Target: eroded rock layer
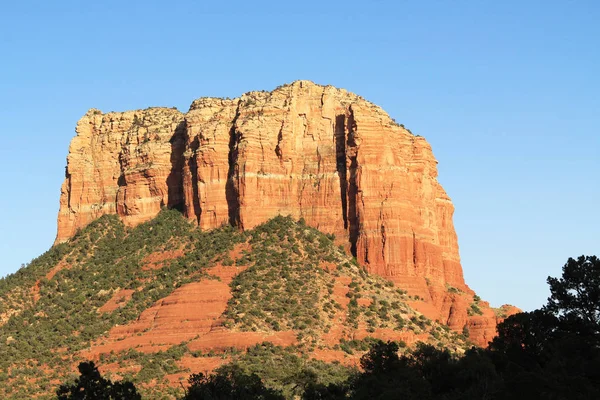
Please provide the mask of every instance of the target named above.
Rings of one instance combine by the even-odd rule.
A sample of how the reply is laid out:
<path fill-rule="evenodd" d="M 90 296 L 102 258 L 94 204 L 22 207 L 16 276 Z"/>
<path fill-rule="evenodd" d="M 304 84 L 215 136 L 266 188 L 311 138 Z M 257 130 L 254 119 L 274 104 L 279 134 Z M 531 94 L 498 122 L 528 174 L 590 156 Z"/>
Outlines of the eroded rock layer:
<path fill-rule="evenodd" d="M 77 230 L 103 214 L 116 213 L 130 226 L 154 217 L 163 206 L 178 207 L 204 230 L 227 224 L 249 229 L 279 214 L 301 218 L 323 232 L 330 233 L 370 271 L 386 277 L 426 300 L 423 312 L 457 329 L 472 325 L 467 314 L 468 302 L 448 291 L 449 286 L 464 294 L 473 294 L 464 281 L 452 218 L 454 207 L 437 179 L 437 163 L 426 140 L 411 133 L 396 123 L 379 107 L 347 91 L 306 81 L 298 81 L 269 92 L 251 92 L 234 99 L 202 98 L 194 101 L 186 115 L 174 109 L 159 108 L 106 114 L 92 108 L 79 122 L 69 150 L 66 178 L 61 193 L 57 243 L 69 239 Z M 495 319 L 486 313 L 477 326 L 495 327 Z"/>
<path fill-rule="evenodd" d="M 105 114 L 92 108 L 78 121 L 75 138 L 71 142 L 67 159 L 66 178 L 62 186 L 56 243 L 65 241 L 89 223 L 104 214 L 119 214 L 126 224 L 133 225 L 153 218 L 163 206 L 175 206 L 182 203 L 181 160 L 184 132 L 183 114 L 174 109 L 150 108 L 142 111 L 113 112 Z"/>

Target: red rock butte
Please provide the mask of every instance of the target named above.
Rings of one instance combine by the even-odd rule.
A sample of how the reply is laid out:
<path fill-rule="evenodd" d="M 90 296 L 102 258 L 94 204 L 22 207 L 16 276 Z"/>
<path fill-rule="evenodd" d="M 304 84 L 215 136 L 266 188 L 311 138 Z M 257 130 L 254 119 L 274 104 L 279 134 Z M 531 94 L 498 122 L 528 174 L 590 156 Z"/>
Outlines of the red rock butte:
<path fill-rule="evenodd" d="M 92 108 L 77 122 L 76 135 L 70 144 L 65 180 L 62 186 L 56 243 L 67 241 L 79 229 L 104 214 L 118 214 L 126 224 L 131 226 L 153 218 L 164 206 L 178 208 L 201 228 L 207 230 L 226 224 L 249 229 L 279 214 L 293 216 L 326 233 L 330 233 L 371 272 L 381 275 L 425 299 L 419 308 L 427 315 L 460 330 L 466 325 L 471 331 L 471 337 L 484 344 L 495 334 L 496 317 L 491 309 L 483 307 L 484 316 L 468 316 L 468 301 L 448 288 L 473 296 L 464 280 L 452 218 L 454 210 L 452 202 L 437 180 L 437 162 L 427 141 L 399 125 L 379 107 L 348 91 L 307 81 L 297 81 L 268 92 L 249 92 L 236 99 L 202 98 L 194 101 L 187 113 L 168 108 L 149 108 L 144 110 L 104 113 Z"/>

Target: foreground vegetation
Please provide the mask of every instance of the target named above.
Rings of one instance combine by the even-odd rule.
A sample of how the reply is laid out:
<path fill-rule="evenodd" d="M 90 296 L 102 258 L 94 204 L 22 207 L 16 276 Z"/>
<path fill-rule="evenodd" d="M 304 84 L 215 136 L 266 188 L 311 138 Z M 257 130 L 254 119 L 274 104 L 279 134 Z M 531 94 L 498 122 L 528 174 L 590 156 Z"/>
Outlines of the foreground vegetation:
<path fill-rule="evenodd" d="M 382 278 L 370 275 L 341 249 L 334 245 L 333 238 L 288 217 L 277 217 L 245 233 L 226 226 L 209 232 L 199 231 L 175 210 L 163 210 L 155 219 L 132 228 L 125 227 L 116 216 L 107 215 L 90 224 L 67 243 L 56 246 L 12 275 L 0 280 L 0 398 L 19 399 L 50 394 L 57 383 L 73 375 L 74 367 L 88 359 L 83 355 L 93 344 L 108 338 L 111 328 L 135 321 L 142 312 L 183 285 L 203 279 L 218 279 L 210 275 L 209 268 L 218 265 L 244 267 L 231 283 L 232 297 L 222 318 L 224 326 L 232 331 L 270 334 L 285 330 L 295 333 L 297 346 L 275 351 L 272 362 L 283 372 L 295 364 L 295 374 L 300 374 L 300 366 L 319 371 L 320 383 L 339 383 L 348 377 L 347 368 L 310 360 L 313 351 L 341 351 L 348 356 L 356 357 L 366 351 L 370 342 L 343 338 L 336 344 L 322 339 L 334 325 L 349 333 L 358 328 L 372 332 L 380 327 L 421 336 L 435 347 L 461 351 L 468 346 L 464 337 L 425 317 L 408 306 L 406 292 Z M 148 398 L 174 398 L 182 394 L 182 388 L 169 382 L 166 377 L 194 372 L 181 367 L 183 357 L 218 357 L 235 360 L 243 371 L 260 374 L 268 385 L 283 379 L 280 375 L 271 375 L 251 368 L 251 362 L 244 362 L 237 349 L 205 353 L 189 350 L 186 341 L 154 353 L 145 353 L 135 348 L 122 352 L 101 354 L 98 365 L 112 364 L 119 371 L 116 376 L 136 384 L 140 394 Z M 114 309 L 101 309 L 123 291 L 131 292 L 131 298 L 118 298 Z M 286 384 L 277 388 L 287 396 L 298 395 L 298 389 Z M 334 294 L 334 289 L 343 286 L 347 294 Z M 256 358 L 257 349 L 243 354 Z M 241 246 L 243 253 L 234 255 L 233 249 Z"/>
<path fill-rule="evenodd" d="M 270 364 L 270 355 L 281 354 L 279 349 L 269 344 L 251 349 L 243 362 L 233 363 L 220 368 L 213 375 L 195 374 L 190 376 L 183 400 L 208 399 L 273 399 L 300 398 L 308 400 L 325 399 L 406 399 L 410 400 L 551 399 L 579 400 L 600 398 L 600 261 L 595 257 L 581 257 L 576 260 L 570 259 L 563 268 L 563 275 L 560 279 L 548 278 L 551 294 L 547 305 L 533 312 L 514 315 L 498 326 L 498 335 L 486 349 L 472 348 L 461 356 L 422 343 L 412 352 L 400 356 L 398 343 L 375 341 L 360 361 L 361 370 L 347 371 L 326 368 L 322 365 L 294 369 L 295 360 L 282 358 L 280 364 Z M 107 386 L 107 390 L 126 387 L 130 390 L 122 399 L 139 399 L 127 381 Z M 62 386 L 57 393 L 68 393 L 69 386 Z M 78 389 L 77 381 L 71 388 Z"/>
<path fill-rule="evenodd" d="M 154 220 L 128 229 L 114 216 L 104 216 L 79 232 L 70 242 L 56 246 L 8 278 L 0 279 L 0 399 L 51 398 L 74 399 L 92 389 L 93 398 L 172 399 L 287 398 L 322 399 L 600 399 L 600 356 L 598 349 L 600 330 L 600 262 L 593 256 L 567 261 L 560 279 L 548 278 L 552 295 L 547 304 L 539 310 L 510 317 L 498 327 L 498 335 L 486 349 L 471 348 L 464 334 L 460 335 L 418 313 L 407 304 L 408 293 L 380 277 L 370 275 L 342 250 L 334 245 L 333 238 L 288 217 L 277 217 L 245 233 L 226 227 L 205 233 L 195 228 L 175 210 L 163 210 Z M 230 331 L 270 334 L 291 330 L 297 338 L 293 346 L 283 347 L 265 343 L 245 349 L 229 349 L 209 352 L 191 351 L 186 341 L 149 354 L 135 348 L 121 352 L 100 354 L 98 365 L 112 365 L 117 372 L 103 377 L 83 354 L 96 342 L 108 337 L 111 328 L 135 321 L 141 313 L 185 284 L 212 278 L 209 267 L 234 265 L 243 267 L 230 284 L 232 296 L 220 321 Z M 422 337 L 424 342 L 410 349 L 403 341 L 385 343 L 372 338 L 354 339 L 346 333 L 360 329 L 369 333 L 382 329 Z M 220 357 L 225 364 L 209 375 L 183 368 L 181 359 Z M 330 352 L 360 359 L 360 369 L 312 359 L 317 352 Z M 115 295 L 126 289 L 132 297 L 120 300 L 114 309 L 100 311 Z M 335 327 L 343 333 L 337 344 L 323 338 Z M 478 297 L 473 297 L 472 313 L 480 313 Z M 166 378 L 183 380 L 179 386 Z M 78 364 L 79 376 L 72 374 Z"/>
<path fill-rule="evenodd" d="M 217 256 L 232 249 L 235 244 L 246 240 L 243 234 L 228 226 L 208 232 L 197 230 L 175 210 L 164 210 L 155 219 L 128 230 L 115 215 L 105 215 L 82 230 L 69 242 L 55 246 L 16 273 L 0 280 L 0 329 L 0 397 L 20 399 L 49 391 L 52 381 L 69 374 L 73 363 L 83 361 L 77 353 L 89 347 L 91 342 L 107 334 L 113 326 L 127 324 L 158 300 L 167 296 L 180 286 L 207 276 L 206 269 L 214 265 Z M 113 295 L 124 288 L 133 290 L 131 299 L 110 313 L 98 311 Z M 159 269 L 143 268 L 148 264 L 145 260 L 150 254 L 181 249 L 181 257 L 165 260 Z"/>
<path fill-rule="evenodd" d="M 406 292 L 384 278 L 370 275 L 341 249 L 335 246 L 332 237 L 307 226 L 302 220 L 297 222 L 288 217 L 278 216 L 248 232 L 250 249 L 235 264 L 248 265 L 247 269 L 237 275 L 231 284 L 232 297 L 225 313 L 225 326 L 231 329 L 246 331 L 277 332 L 283 330 L 292 330 L 296 332 L 298 341 L 311 351 L 327 344 L 322 341 L 323 335 L 329 332 L 333 325 L 346 327 L 349 332 L 362 326 L 370 333 L 381 327 L 399 331 L 409 331 L 415 334 L 429 333 L 431 343 L 441 348 L 450 347 L 454 350 L 465 346 L 465 338 L 451 331 L 445 326 L 431 320 L 408 306 Z M 342 277 L 350 282 L 345 285 L 347 292 L 344 296 L 349 302 L 344 308 L 334 296 L 334 289 Z M 349 346 L 342 342 L 338 346 L 352 353 Z"/>

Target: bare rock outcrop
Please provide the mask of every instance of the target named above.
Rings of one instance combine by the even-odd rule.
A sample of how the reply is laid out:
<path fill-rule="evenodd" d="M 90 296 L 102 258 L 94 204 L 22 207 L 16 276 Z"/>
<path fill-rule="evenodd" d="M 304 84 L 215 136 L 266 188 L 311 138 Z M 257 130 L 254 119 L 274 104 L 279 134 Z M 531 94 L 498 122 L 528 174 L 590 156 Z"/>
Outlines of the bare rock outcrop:
<path fill-rule="evenodd" d="M 62 186 L 56 243 L 64 241 L 71 237 L 81 228 L 102 215 L 116 213 L 129 225 L 134 225 L 152 218 L 165 206 L 172 207 L 182 203 L 181 156 L 183 149 L 183 115 L 175 109 L 151 108 L 141 111 L 114 112 L 103 114 L 97 109 L 90 109 L 77 124 L 75 137 L 71 142 L 67 159 L 66 178 Z"/>
<path fill-rule="evenodd" d="M 269 92 L 251 92 L 234 99 L 202 98 L 194 101 L 186 115 L 174 109 L 160 108 L 104 114 L 92 108 L 79 122 L 69 152 L 65 182 L 62 187 L 56 243 L 68 240 L 77 230 L 103 214 L 116 213 L 130 226 L 152 218 L 163 206 L 179 208 L 204 230 L 227 224 L 249 229 L 279 214 L 302 218 L 310 225 L 335 236 L 369 271 L 386 277 L 425 300 L 419 308 L 429 316 L 458 329 L 475 326 L 472 339 L 484 344 L 497 323 L 492 311 L 474 319 L 467 315 L 467 300 L 448 291 L 449 286 L 468 296 L 474 295 L 464 281 L 452 219 L 454 208 L 448 196 L 437 180 L 437 162 L 427 141 L 397 124 L 379 107 L 348 91 L 299 80 Z"/>

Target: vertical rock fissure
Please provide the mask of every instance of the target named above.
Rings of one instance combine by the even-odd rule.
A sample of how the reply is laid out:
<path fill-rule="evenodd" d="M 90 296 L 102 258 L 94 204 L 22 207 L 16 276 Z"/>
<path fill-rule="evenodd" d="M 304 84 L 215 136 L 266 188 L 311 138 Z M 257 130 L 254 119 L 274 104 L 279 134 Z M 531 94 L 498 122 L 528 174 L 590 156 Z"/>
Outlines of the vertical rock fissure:
<path fill-rule="evenodd" d="M 336 169 L 339 177 L 340 191 L 342 210 L 342 214 L 344 225 L 344 229 L 348 230 L 348 220 L 347 197 L 347 188 L 348 184 L 347 180 L 346 157 L 345 130 L 345 115 L 338 115 L 335 120 L 334 133 L 334 137 L 336 149 Z"/>
<path fill-rule="evenodd" d="M 183 154 L 185 150 L 186 124 L 185 120 L 179 123 L 176 128 L 174 134 L 170 140 L 171 148 L 170 162 L 171 164 L 171 170 L 167 178 L 168 197 L 167 202 L 167 207 L 176 209 L 181 212 L 183 212 L 185 208 L 184 202 L 183 181 L 183 172 L 184 158 Z"/>
<path fill-rule="evenodd" d="M 128 215 L 129 213 L 127 206 L 127 180 L 125 174 L 127 167 L 126 163 L 125 158 L 129 153 L 127 146 L 121 149 L 118 155 L 119 167 L 120 174 L 117 180 L 117 189 L 114 200 L 116 207 L 116 211 L 117 215 L 122 216 Z M 119 199 L 122 195 L 123 200 L 121 203 Z M 131 140 L 128 136 L 127 143 Z"/>
<path fill-rule="evenodd" d="M 417 258 L 416 251 L 416 236 L 414 230 L 412 230 L 413 242 L 413 250 L 412 255 L 413 267 L 416 271 Z"/>
<path fill-rule="evenodd" d="M 358 147 L 355 136 L 357 129 L 352 109 L 350 106 L 347 120 L 347 124 L 346 128 L 347 132 L 346 149 L 346 164 L 348 165 L 349 173 L 347 194 L 348 202 L 348 219 L 349 237 L 351 253 L 354 257 L 357 257 L 357 244 L 360 230 L 357 203 L 359 192 L 359 179 L 360 169 L 357 158 L 358 152 Z M 364 262 L 368 262 L 365 255 Z"/>
<path fill-rule="evenodd" d="M 381 201 L 379 217 L 381 238 L 381 258 L 384 264 L 386 263 L 386 247 L 387 243 L 386 224 L 386 215 L 384 211 L 386 206 L 385 205 L 391 195 L 394 186 L 393 182 L 390 185 L 389 189 L 386 194 L 384 199 Z M 361 195 L 361 199 L 363 200 L 363 210 L 364 208 L 364 200 Z"/>
<path fill-rule="evenodd" d="M 385 263 L 386 257 L 385 258 L 386 245 L 386 233 L 385 226 L 383 223 L 381 226 L 381 241 L 382 243 L 381 252 L 382 259 Z"/>
<path fill-rule="evenodd" d="M 385 263 L 386 259 L 386 241 L 387 243 L 386 231 L 384 215 L 383 211 L 383 207 L 385 200 L 381 203 L 380 215 L 379 218 L 380 223 L 381 243 L 381 257 L 384 263 Z"/>
<path fill-rule="evenodd" d="M 283 130 L 285 122 L 283 120 L 282 123 L 278 133 L 277 140 L 277 144 L 275 148 L 275 152 L 281 164 L 283 163 L 282 156 L 283 155 L 281 145 L 283 138 Z"/>
<path fill-rule="evenodd" d="M 363 239 L 365 243 L 363 247 L 364 249 L 364 261 L 365 265 L 370 263 L 369 252 L 370 247 L 369 244 L 369 238 L 365 236 L 364 234 Z M 358 239 L 358 232 L 363 231 L 363 227 L 361 225 L 362 222 L 360 221 L 358 208 L 357 210 L 356 216 L 357 220 L 357 241 Z M 364 199 L 364 195 L 362 191 L 361 191 L 357 194 L 361 196 L 360 197 L 361 210 L 365 209 Z"/>
<path fill-rule="evenodd" d="M 238 119 L 240 111 L 241 101 L 237 105 L 236 113 L 233 120 L 229 134 L 228 172 L 226 186 L 226 197 L 228 212 L 229 224 L 233 226 L 243 228 L 241 225 L 240 210 L 239 185 L 239 166 L 238 162 L 239 152 L 239 145 L 241 138 L 241 134 L 236 128 L 237 119 Z"/>
<path fill-rule="evenodd" d="M 68 165 L 65 168 L 65 175 L 67 191 L 67 203 L 66 203 L 69 209 L 70 211 L 71 209 L 71 192 L 72 194 L 71 185 L 72 185 L 71 180 L 71 173 L 69 172 Z"/>
<path fill-rule="evenodd" d="M 197 136 L 190 144 L 191 155 L 189 158 L 188 165 L 191 176 L 192 193 L 193 193 L 192 203 L 194 212 L 194 216 L 198 225 L 200 225 L 202 210 L 200 204 L 200 197 L 198 183 L 197 151 L 199 147 L 199 140 Z M 187 217 L 190 218 L 189 214 Z"/>

